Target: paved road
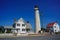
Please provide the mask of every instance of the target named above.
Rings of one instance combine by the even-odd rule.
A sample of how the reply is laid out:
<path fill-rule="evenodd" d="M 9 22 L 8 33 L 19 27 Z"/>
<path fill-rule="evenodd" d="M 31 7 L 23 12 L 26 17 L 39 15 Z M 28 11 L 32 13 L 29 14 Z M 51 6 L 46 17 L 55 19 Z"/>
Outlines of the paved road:
<path fill-rule="evenodd" d="M 60 35 L 55 35 L 53 36 L 34 36 L 24 37 L 20 37 L 8 38 L 0 38 L 0 40 L 60 40 Z"/>

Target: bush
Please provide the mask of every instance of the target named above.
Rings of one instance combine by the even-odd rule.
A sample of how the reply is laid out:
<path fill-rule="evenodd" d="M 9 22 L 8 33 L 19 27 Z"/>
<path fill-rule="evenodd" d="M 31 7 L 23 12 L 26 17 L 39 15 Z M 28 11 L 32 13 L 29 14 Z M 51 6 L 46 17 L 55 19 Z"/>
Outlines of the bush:
<path fill-rule="evenodd" d="M 2 25 L 0 28 L 0 33 L 4 33 L 4 27 Z"/>
<path fill-rule="evenodd" d="M 11 29 L 7 29 L 7 32 L 5 33 L 11 33 Z"/>
<path fill-rule="evenodd" d="M 55 32 L 55 34 L 60 34 L 60 32 Z"/>

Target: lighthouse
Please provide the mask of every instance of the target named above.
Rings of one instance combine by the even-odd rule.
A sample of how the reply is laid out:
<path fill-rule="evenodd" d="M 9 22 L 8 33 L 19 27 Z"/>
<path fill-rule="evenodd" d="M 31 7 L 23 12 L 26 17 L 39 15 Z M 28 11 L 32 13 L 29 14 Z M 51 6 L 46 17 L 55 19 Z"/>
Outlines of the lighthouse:
<path fill-rule="evenodd" d="M 38 33 L 41 31 L 41 27 L 40 20 L 39 10 L 38 6 L 36 6 L 34 7 L 35 17 L 35 32 Z"/>

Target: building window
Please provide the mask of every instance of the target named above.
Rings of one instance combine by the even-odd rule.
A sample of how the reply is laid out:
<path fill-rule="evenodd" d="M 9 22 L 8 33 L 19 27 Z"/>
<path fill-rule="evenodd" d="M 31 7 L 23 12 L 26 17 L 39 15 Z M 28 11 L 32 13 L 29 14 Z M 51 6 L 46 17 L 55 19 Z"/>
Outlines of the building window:
<path fill-rule="evenodd" d="M 17 26 L 20 26 L 20 24 L 17 24 Z"/>
<path fill-rule="evenodd" d="M 25 26 L 25 24 L 22 24 L 22 26 Z"/>
<path fill-rule="evenodd" d="M 55 31 L 56 33 L 56 30 Z"/>
<path fill-rule="evenodd" d="M 51 28 L 53 28 L 52 25 Z"/>
<path fill-rule="evenodd" d="M 53 30 L 50 31 L 53 32 Z"/>
<path fill-rule="evenodd" d="M 54 26 L 55 28 L 57 27 L 55 26 Z"/>
<path fill-rule="evenodd" d="M 25 29 L 22 29 L 22 31 L 25 31 Z"/>

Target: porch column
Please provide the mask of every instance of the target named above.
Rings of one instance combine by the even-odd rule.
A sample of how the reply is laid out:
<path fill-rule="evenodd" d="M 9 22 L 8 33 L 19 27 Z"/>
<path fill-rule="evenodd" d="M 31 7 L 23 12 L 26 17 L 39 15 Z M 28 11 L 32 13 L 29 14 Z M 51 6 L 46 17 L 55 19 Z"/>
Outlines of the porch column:
<path fill-rule="evenodd" d="M 7 31 L 7 29 L 5 29 L 5 34 Z"/>

